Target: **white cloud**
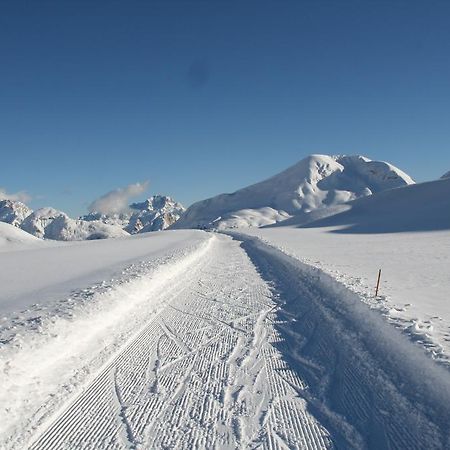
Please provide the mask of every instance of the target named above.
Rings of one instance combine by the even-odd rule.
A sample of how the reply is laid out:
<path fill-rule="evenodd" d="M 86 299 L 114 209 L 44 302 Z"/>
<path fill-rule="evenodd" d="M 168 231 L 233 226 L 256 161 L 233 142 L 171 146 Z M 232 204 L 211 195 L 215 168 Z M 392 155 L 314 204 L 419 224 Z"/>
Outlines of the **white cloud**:
<path fill-rule="evenodd" d="M 7 193 L 5 189 L 1 188 L 0 189 L 0 200 L 5 200 L 20 201 L 25 203 L 31 200 L 31 196 L 26 193 L 25 191 L 21 191 L 16 193 Z"/>
<path fill-rule="evenodd" d="M 130 199 L 143 193 L 148 189 L 149 181 L 139 182 L 131 184 L 123 188 L 116 189 L 105 194 L 91 203 L 88 208 L 90 212 L 99 212 L 103 214 L 120 213 L 128 210 L 128 204 Z"/>

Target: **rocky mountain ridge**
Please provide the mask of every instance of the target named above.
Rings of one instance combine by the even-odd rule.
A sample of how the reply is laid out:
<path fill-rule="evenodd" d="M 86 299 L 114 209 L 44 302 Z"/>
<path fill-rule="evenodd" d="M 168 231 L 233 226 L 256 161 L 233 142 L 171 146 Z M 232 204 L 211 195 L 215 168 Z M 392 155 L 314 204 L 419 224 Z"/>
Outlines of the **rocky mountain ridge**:
<path fill-rule="evenodd" d="M 163 230 L 175 223 L 184 211 L 184 207 L 170 197 L 161 195 L 155 195 L 140 203 L 132 203 L 124 213 L 107 215 L 94 212 L 76 219 L 70 218 L 65 212 L 49 207 L 41 208 L 34 211 L 19 201 L 7 200 L 0 201 L 0 221 L 8 223 L 25 231 L 38 238 L 67 241 L 100 239 L 126 236 L 132 234 Z"/>

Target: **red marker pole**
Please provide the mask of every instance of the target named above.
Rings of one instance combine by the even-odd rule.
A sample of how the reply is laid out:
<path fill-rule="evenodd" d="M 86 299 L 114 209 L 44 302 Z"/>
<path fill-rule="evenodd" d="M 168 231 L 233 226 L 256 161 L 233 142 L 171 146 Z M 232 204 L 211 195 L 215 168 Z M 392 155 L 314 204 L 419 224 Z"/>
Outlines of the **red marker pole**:
<path fill-rule="evenodd" d="M 377 297 L 378 295 L 379 288 L 381 276 L 381 270 L 380 268 L 378 272 L 378 276 L 377 280 L 375 296 Z"/>

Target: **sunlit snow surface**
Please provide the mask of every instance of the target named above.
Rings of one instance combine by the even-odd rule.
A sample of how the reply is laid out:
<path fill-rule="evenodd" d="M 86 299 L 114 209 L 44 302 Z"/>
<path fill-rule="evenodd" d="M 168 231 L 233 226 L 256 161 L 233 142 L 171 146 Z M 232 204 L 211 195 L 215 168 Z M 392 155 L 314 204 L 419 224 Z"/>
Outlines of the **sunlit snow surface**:
<path fill-rule="evenodd" d="M 448 364 L 449 315 L 448 311 L 450 231 L 362 233 L 343 232 L 342 224 L 337 227 L 300 228 L 296 226 L 232 231 L 232 237 L 192 230 L 169 231 L 95 242 L 59 243 L 37 240 L 9 225 L 2 228 L 0 260 L 0 308 L 2 312 L 0 336 L 0 448 L 10 449 L 209 448 L 363 448 L 436 449 L 448 447 L 450 424 L 450 374 Z M 377 269 L 383 269 L 380 295 L 374 298 Z"/>

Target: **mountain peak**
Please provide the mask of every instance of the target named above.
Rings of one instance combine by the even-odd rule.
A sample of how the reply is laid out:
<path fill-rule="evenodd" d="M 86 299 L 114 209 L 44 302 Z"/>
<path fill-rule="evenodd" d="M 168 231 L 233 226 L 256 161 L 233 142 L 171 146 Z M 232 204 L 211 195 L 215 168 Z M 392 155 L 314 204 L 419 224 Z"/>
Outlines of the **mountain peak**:
<path fill-rule="evenodd" d="M 57 240 L 78 240 L 101 239 L 112 237 L 118 237 L 133 234 L 166 229 L 176 221 L 185 210 L 183 206 L 168 196 L 160 195 L 155 195 L 140 203 L 133 203 L 126 212 L 105 215 L 97 212 L 92 212 L 85 216 L 75 219 L 70 218 L 66 213 L 51 207 L 46 207 L 33 211 L 24 204 L 18 201 L 8 200 L 0 200 L 0 221 L 10 224 L 38 238 Z"/>
<path fill-rule="evenodd" d="M 0 200 L 0 221 L 5 222 L 17 227 L 21 224 L 26 217 L 33 212 L 30 208 L 23 203 L 18 201 L 6 199 L 4 200 Z"/>
<path fill-rule="evenodd" d="M 177 208 L 180 209 L 184 209 L 180 203 L 174 201 L 171 197 L 158 194 L 147 199 L 143 202 L 138 202 L 130 204 L 130 208 L 134 210 L 145 211 L 151 211 L 169 209 Z"/>
<path fill-rule="evenodd" d="M 119 226 L 129 233 L 134 234 L 152 231 L 164 230 L 177 221 L 185 209 L 182 205 L 168 196 L 158 194 L 151 197 L 142 202 L 136 202 L 129 205 L 129 211 L 118 214 L 102 214 L 94 212 L 82 217 L 83 220 L 92 221 L 96 220 L 106 224 Z"/>
<path fill-rule="evenodd" d="M 334 156 L 315 154 L 308 156 L 294 165 L 270 178 L 237 191 L 231 194 L 224 194 L 193 204 L 175 225 L 174 228 L 220 228 L 268 225 L 295 215 L 306 215 L 312 211 L 339 204 L 380 191 L 414 183 L 408 175 L 391 164 L 380 161 L 373 161 L 362 155 L 340 155 Z"/>

